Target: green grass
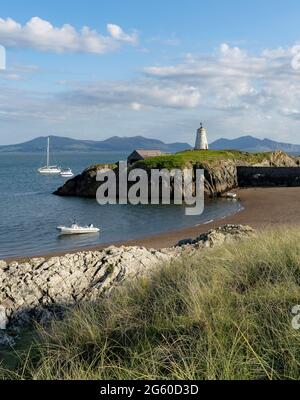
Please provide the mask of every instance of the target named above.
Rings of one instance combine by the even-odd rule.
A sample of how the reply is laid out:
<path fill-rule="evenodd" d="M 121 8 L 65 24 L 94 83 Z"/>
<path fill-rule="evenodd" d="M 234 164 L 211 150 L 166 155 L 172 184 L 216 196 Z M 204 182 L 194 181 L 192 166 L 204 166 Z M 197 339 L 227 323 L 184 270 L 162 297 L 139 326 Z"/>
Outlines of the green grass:
<path fill-rule="evenodd" d="M 226 161 L 230 160 L 244 162 L 252 164 L 261 162 L 265 159 L 269 159 L 272 153 L 248 153 L 235 150 L 194 150 L 192 151 L 188 151 L 180 152 L 175 154 L 152 157 L 138 162 L 133 165 L 136 167 L 141 167 L 146 169 L 157 168 L 164 168 L 168 169 L 188 167 L 197 163 L 214 163 L 222 160 Z"/>
<path fill-rule="evenodd" d="M 94 304 L 83 304 L 74 310 L 62 321 L 54 321 L 46 331 L 39 327 L 40 338 L 29 351 L 24 349 L 17 366 L 11 371 L 2 371 L 2 377 L 36 379 L 300 379 L 300 332 L 292 328 L 292 307 L 300 302 L 300 232 L 295 230 L 268 231 L 239 243 L 228 244 L 217 249 L 202 251 L 195 255 L 161 267 L 153 276 L 141 279 L 114 292 L 110 298 L 102 299 Z"/>

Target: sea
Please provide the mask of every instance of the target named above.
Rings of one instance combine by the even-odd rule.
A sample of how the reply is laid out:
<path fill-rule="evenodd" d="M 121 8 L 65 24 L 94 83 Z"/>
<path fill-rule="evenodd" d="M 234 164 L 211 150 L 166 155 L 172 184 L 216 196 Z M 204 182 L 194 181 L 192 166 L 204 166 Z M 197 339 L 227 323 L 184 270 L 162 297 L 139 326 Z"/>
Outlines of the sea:
<path fill-rule="evenodd" d="M 16 153 L 0 153 L 0 259 L 23 256 L 37 256 L 54 252 L 61 252 L 101 244 L 107 244 L 131 239 L 135 239 L 205 223 L 228 216 L 241 210 L 240 202 L 227 199 L 206 200 L 204 214 L 197 216 L 185 216 L 185 206 L 165 205 L 99 205 L 95 199 L 89 199 L 74 197 L 61 197 L 51 194 L 67 180 L 59 176 L 43 176 L 37 173 L 37 169 L 45 163 L 44 154 Z M 127 159 L 128 153 L 58 153 L 56 157 L 59 165 L 64 168 L 70 167 L 76 175 L 91 165 L 97 163 L 108 163 Z M 70 225 L 74 217 L 82 226 L 91 223 L 101 229 L 100 234 L 72 236 L 60 236 L 56 229 L 57 225 Z"/>

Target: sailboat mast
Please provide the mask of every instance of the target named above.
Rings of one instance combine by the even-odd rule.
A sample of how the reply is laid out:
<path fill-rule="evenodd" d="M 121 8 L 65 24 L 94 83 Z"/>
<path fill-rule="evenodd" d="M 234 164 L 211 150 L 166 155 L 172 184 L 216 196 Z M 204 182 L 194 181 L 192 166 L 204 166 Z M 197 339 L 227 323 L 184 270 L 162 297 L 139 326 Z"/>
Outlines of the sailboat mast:
<path fill-rule="evenodd" d="M 47 167 L 49 167 L 50 163 L 50 137 L 48 137 L 47 146 Z"/>

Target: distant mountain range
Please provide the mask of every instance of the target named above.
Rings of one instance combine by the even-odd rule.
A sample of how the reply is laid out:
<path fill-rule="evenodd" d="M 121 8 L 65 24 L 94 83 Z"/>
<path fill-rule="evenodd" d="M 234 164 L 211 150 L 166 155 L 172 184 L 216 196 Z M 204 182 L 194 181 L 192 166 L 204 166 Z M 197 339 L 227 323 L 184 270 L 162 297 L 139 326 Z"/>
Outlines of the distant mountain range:
<path fill-rule="evenodd" d="M 141 136 L 131 137 L 119 137 L 115 136 L 102 141 L 80 140 L 56 136 L 50 136 L 51 151 L 58 152 L 62 151 L 67 152 L 81 151 L 82 152 L 98 152 L 102 151 L 121 152 L 130 152 L 136 149 L 143 149 L 150 150 L 154 149 L 172 153 L 192 148 L 188 143 L 175 143 L 167 144 L 159 140 L 146 138 Z M 0 146 L 0 152 L 40 152 L 46 150 L 47 141 L 47 137 L 39 137 L 30 141 L 14 145 L 5 145 Z"/>
<path fill-rule="evenodd" d="M 260 139 L 250 136 L 245 136 L 231 140 L 222 138 L 210 144 L 210 149 L 219 150 L 223 149 L 225 150 L 230 149 L 235 150 L 239 150 L 249 152 L 265 152 L 270 151 L 281 150 L 287 153 L 294 154 L 300 154 L 300 145 L 297 145 L 277 142 L 269 139 Z"/>
<path fill-rule="evenodd" d="M 141 136 L 131 137 L 119 137 L 115 136 L 102 141 L 80 140 L 56 136 L 50 136 L 51 140 L 51 150 L 55 152 L 72 152 L 76 151 L 87 152 L 99 152 L 103 151 L 110 152 L 130 152 L 135 149 L 156 150 L 160 150 L 164 152 L 174 153 L 193 148 L 187 143 L 173 143 L 167 144 L 159 140 L 147 138 Z M 300 155 L 300 145 L 282 143 L 268 139 L 260 139 L 250 136 L 245 136 L 235 139 L 228 139 L 222 138 L 217 140 L 210 144 L 210 149 L 217 150 L 238 150 L 250 152 L 263 152 L 279 150 L 292 154 Z M 0 146 L 0 152 L 41 152 L 46 150 L 46 137 L 39 137 L 30 141 L 14 145 L 5 145 Z"/>

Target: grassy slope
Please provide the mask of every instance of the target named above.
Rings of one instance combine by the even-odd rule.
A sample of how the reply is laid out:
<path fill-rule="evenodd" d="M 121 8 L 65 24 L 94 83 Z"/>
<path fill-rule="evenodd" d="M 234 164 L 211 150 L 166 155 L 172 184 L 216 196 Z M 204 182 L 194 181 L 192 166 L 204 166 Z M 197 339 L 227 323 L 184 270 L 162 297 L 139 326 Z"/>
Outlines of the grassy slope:
<path fill-rule="evenodd" d="M 143 167 L 147 169 L 154 168 L 164 168 L 168 169 L 188 167 L 196 163 L 209 163 L 224 160 L 244 161 L 252 164 L 261 162 L 265 159 L 268 159 L 272 153 L 248 153 L 235 150 L 210 150 L 202 151 L 204 150 L 197 151 L 185 151 L 170 155 L 165 155 L 157 157 L 152 157 L 135 163 L 135 167 Z"/>
<path fill-rule="evenodd" d="M 262 234 L 238 244 L 227 245 L 183 259 L 171 265 L 165 265 L 151 277 L 141 279 L 130 287 L 119 289 L 108 299 L 99 300 L 97 304 L 82 305 L 70 313 L 64 321 L 53 323 L 51 329 L 43 335 L 36 345 L 15 370 L 19 377 L 41 379 L 158 379 L 300 379 L 300 333 L 292 328 L 292 308 L 300 300 L 300 231 L 279 231 Z M 4 372 L 3 376 L 16 376 Z"/>

